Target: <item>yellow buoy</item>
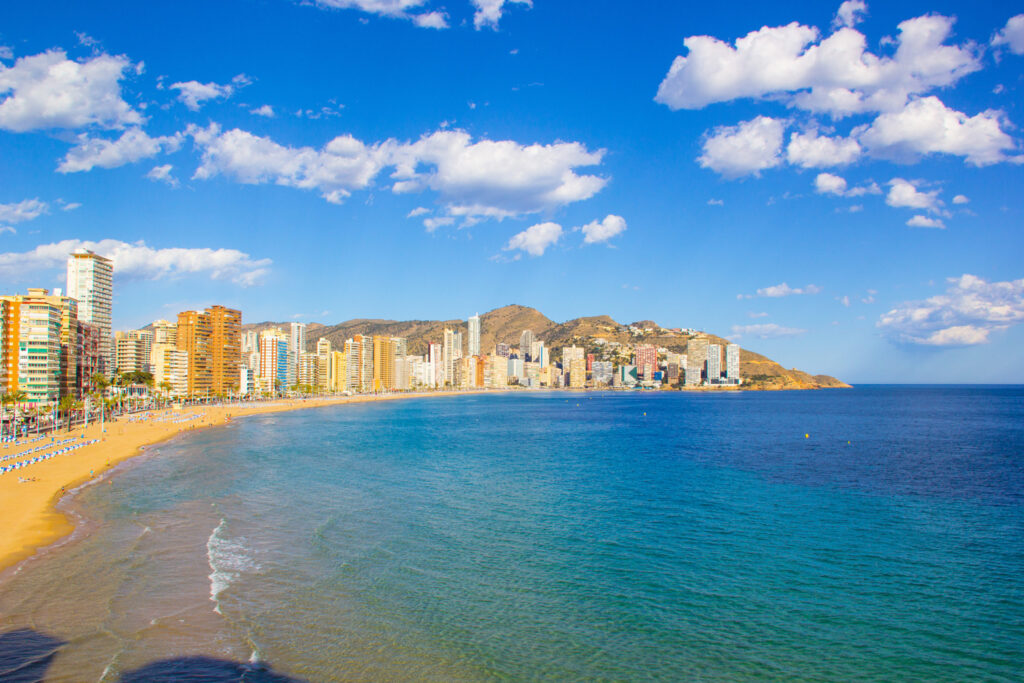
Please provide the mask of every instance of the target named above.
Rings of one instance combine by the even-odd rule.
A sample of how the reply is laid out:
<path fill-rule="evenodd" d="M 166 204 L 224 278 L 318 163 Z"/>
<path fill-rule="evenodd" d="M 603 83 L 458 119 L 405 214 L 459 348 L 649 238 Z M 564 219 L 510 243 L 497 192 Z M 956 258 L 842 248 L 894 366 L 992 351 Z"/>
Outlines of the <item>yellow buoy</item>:
<path fill-rule="evenodd" d="M 805 438 L 809 438 L 809 434 L 805 434 Z"/>

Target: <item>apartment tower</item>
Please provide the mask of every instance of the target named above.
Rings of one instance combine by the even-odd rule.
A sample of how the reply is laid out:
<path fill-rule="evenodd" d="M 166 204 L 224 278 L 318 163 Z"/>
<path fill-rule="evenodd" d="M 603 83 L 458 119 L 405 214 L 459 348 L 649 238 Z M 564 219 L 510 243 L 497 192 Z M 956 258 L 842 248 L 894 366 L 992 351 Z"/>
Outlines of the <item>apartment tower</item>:
<path fill-rule="evenodd" d="M 68 257 L 67 268 L 67 296 L 78 300 L 78 320 L 97 326 L 100 334 L 101 371 L 109 376 L 113 374 L 114 366 L 113 349 L 111 335 L 113 268 L 111 260 L 85 249 L 77 249 Z"/>

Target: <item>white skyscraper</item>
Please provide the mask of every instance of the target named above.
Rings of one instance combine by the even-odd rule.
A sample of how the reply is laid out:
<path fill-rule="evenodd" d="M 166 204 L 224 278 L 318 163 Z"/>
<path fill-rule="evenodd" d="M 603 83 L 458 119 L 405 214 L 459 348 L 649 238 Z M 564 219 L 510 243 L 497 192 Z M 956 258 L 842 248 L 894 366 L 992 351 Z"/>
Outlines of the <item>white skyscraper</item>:
<path fill-rule="evenodd" d="M 477 356 L 481 355 L 480 342 L 481 325 L 478 313 L 468 319 L 468 356 Z"/>
<path fill-rule="evenodd" d="M 454 385 L 455 375 L 455 369 L 458 360 L 462 358 L 462 336 L 460 332 L 455 332 L 449 329 L 445 329 L 443 333 L 443 347 L 442 351 L 443 355 L 444 377 L 441 383 Z"/>
<path fill-rule="evenodd" d="M 525 362 L 530 360 L 529 355 L 531 354 L 534 337 L 531 330 L 526 330 L 522 332 L 520 340 L 520 359 Z"/>
<path fill-rule="evenodd" d="M 96 326 L 100 332 L 100 341 L 101 371 L 108 375 L 113 375 L 114 363 L 111 330 L 113 269 L 111 260 L 84 249 L 77 249 L 68 257 L 67 268 L 67 296 L 78 300 L 78 320 Z"/>
<path fill-rule="evenodd" d="M 306 324 L 294 322 L 290 324 L 290 334 L 288 350 L 297 358 L 299 354 L 306 351 Z"/>
<path fill-rule="evenodd" d="M 726 348 L 726 377 L 730 380 L 738 380 L 740 376 L 740 347 L 736 344 L 729 344 Z"/>
<path fill-rule="evenodd" d="M 707 347 L 707 382 L 717 384 L 721 378 L 721 349 L 720 345 L 710 343 Z"/>

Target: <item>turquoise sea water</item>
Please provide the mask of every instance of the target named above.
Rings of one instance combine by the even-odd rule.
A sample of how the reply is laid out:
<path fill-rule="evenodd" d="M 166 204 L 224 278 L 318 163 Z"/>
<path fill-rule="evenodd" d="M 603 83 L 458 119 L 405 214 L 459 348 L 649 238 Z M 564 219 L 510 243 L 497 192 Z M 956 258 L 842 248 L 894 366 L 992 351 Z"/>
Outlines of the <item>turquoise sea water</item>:
<path fill-rule="evenodd" d="M 708 394 L 516 393 L 356 405 L 250 418 L 175 441 L 80 494 L 75 505 L 92 522 L 89 534 L 29 564 L 0 586 L 0 672 L 4 632 L 25 628 L 53 639 L 47 680 L 159 680 L 160 666 L 178 666 L 173 680 L 239 680 L 212 674 L 237 661 L 237 671 L 314 681 L 539 679 L 608 680 L 1021 680 L 1024 670 L 1024 387 L 866 387 L 841 391 Z"/>

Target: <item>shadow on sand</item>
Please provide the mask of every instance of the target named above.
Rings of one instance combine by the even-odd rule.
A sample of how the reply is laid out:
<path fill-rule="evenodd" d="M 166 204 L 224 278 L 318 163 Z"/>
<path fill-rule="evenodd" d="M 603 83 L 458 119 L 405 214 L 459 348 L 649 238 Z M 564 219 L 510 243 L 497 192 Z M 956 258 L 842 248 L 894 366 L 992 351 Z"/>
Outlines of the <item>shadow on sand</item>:
<path fill-rule="evenodd" d="M 124 673 L 120 679 L 121 683 L 178 683 L 182 682 L 205 683 L 305 683 L 299 679 L 280 674 L 263 664 L 242 663 L 208 657 L 194 656 L 157 661 L 135 670 Z"/>
<path fill-rule="evenodd" d="M 304 681 L 274 672 L 270 667 L 260 664 L 243 663 L 201 656 L 195 656 L 160 660 L 123 674 L 120 679 L 121 683 L 162 683 L 166 682 L 217 683 L 305 683 Z M 0 680 L 4 683 L 36 683 L 44 680 L 50 664 L 64 642 L 30 629 L 19 629 L 0 634 Z"/>
<path fill-rule="evenodd" d="M 54 657 L 64 642 L 30 629 L 19 629 L 0 634 L 0 681 L 7 683 L 32 683 L 43 680 Z"/>

